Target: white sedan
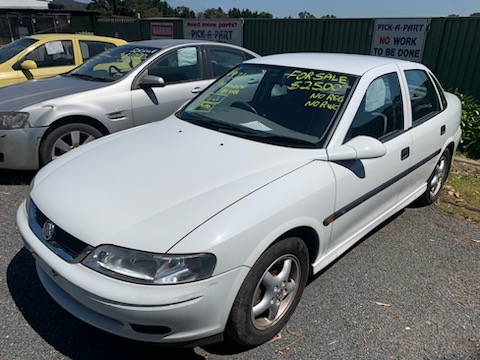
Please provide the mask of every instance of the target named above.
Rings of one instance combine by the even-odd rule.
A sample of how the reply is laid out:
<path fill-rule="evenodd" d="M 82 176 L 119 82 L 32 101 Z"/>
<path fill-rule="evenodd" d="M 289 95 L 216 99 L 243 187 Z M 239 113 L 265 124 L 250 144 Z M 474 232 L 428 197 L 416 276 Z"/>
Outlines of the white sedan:
<path fill-rule="evenodd" d="M 461 103 L 454 95 L 444 92 L 433 74 L 424 65 L 398 60 L 355 55 L 305 53 L 276 55 L 249 60 L 230 71 L 184 107 L 165 120 L 114 134 L 69 152 L 41 169 L 33 181 L 28 197 L 18 210 L 17 222 L 26 246 L 35 258 L 39 278 L 52 297 L 68 311 L 96 327 L 127 338 L 156 343 L 193 345 L 221 341 L 225 335 L 246 346 L 258 346 L 278 333 L 296 309 L 308 277 L 319 272 L 378 225 L 415 200 L 424 204 L 434 203 L 447 176 L 453 153 L 459 144 Z"/>

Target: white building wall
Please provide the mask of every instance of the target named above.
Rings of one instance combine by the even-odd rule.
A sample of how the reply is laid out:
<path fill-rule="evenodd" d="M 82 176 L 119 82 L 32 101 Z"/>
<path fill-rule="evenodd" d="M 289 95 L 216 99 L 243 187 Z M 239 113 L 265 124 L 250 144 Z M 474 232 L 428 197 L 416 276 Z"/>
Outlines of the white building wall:
<path fill-rule="evenodd" d="M 48 9 L 48 3 L 52 1 L 53 0 L 0 0 L 0 8 L 5 9 Z"/>

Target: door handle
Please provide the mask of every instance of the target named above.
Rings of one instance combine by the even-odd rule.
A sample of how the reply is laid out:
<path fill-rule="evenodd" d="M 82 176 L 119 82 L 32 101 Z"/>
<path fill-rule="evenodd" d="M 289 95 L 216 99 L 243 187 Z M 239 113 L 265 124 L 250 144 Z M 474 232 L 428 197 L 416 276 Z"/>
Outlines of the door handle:
<path fill-rule="evenodd" d="M 401 160 L 404 160 L 408 158 L 410 154 L 410 148 L 408 147 L 403 149 L 402 148 L 401 155 Z"/>
<path fill-rule="evenodd" d="M 445 134 L 446 130 L 446 126 L 444 125 L 441 126 L 440 134 L 443 135 Z"/>
<path fill-rule="evenodd" d="M 199 93 L 203 91 L 203 88 L 201 87 L 196 87 L 190 91 L 193 93 Z"/>

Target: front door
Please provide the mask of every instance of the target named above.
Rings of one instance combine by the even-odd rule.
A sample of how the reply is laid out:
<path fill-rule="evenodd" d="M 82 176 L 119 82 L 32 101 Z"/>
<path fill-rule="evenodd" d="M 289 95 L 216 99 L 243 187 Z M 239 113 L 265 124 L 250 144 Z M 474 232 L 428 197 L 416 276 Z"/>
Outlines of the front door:
<path fill-rule="evenodd" d="M 171 51 L 161 57 L 147 68 L 141 76 L 150 75 L 162 77 L 165 81 L 165 85 L 161 87 L 157 87 L 141 88 L 137 85 L 132 91 L 132 103 L 133 115 L 135 126 L 163 119 L 176 111 L 181 105 L 195 96 L 214 80 L 204 80 L 201 57 L 197 47 L 186 47 Z"/>
<path fill-rule="evenodd" d="M 398 72 L 392 72 L 378 77 L 371 81 L 366 91 L 350 126 L 346 132 L 344 143 L 357 136 L 369 136 L 380 140 L 386 148 L 386 154 L 378 158 L 336 162 L 331 163 L 336 180 L 336 198 L 335 213 L 329 218 L 325 219 L 324 225 L 333 227 L 330 247 L 336 247 L 349 246 L 363 236 L 368 228 L 392 215 L 395 208 L 403 187 L 404 176 L 410 165 L 411 142 L 411 135 L 404 131 L 405 124 L 404 113 L 404 100 L 401 95 Z"/>

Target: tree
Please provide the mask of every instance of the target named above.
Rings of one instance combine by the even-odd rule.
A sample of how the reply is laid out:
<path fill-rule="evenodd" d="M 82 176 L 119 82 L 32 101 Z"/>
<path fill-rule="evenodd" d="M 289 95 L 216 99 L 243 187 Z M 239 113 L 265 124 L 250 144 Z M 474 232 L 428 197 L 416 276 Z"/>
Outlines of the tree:
<path fill-rule="evenodd" d="M 217 8 L 209 8 L 202 12 L 199 12 L 197 15 L 198 18 L 205 18 L 209 19 L 218 18 L 228 18 L 228 14 L 223 11 L 221 7 Z"/>
<path fill-rule="evenodd" d="M 273 15 L 267 12 L 263 12 L 259 13 L 255 11 L 256 12 L 252 12 L 252 11 L 248 9 L 244 9 L 240 10 L 237 8 L 233 8 L 228 11 L 228 17 L 231 18 L 273 18 Z"/>
<path fill-rule="evenodd" d="M 480 12 L 477 12 L 470 14 L 470 17 L 479 17 L 480 16 Z"/>
<path fill-rule="evenodd" d="M 308 12 L 304 11 L 303 11 L 299 13 L 298 16 L 301 19 L 315 19 L 315 16 L 312 14 Z"/>
<path fill-rule="evenodd" d="M 193 11 L 188 7 L 183 6 L 179 6 L 174 9 L 174 15 L 175 17 L 186 18 L 195 18 L 195 12 Z"/>
<path fill-rule="evenodd" d="M 325 15 L 320 18 L 322 19 L 334 19 L 337 17 L 333 15 Z"/>
<path fill-rule="evenodd" d="M 263 11 L 259 13 L 257 17 L 258 18 L 272 19 L 273 17 L 274 16 L 270 13 L 266 12 L 264 12 Z"/>
<path fill-rule="evenodd" d="M 114 8 L 113 3 L 112 3 L 108 0 L 92 0 L 87 6 L 87 10 L 98 11 L 96 12 L 107 14 L 113 14 L 114 12 Z"/>

